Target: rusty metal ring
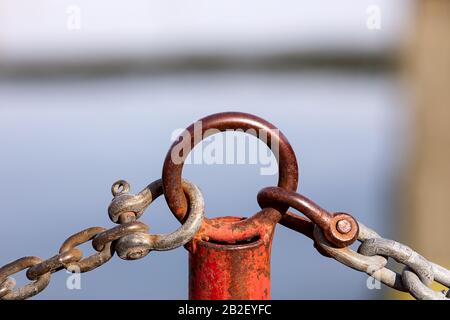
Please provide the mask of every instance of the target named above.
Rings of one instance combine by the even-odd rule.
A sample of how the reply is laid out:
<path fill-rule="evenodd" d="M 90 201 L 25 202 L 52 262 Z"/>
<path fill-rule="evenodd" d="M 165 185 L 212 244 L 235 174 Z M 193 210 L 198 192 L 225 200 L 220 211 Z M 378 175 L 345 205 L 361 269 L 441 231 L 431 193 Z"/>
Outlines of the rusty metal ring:
<path fill-rule="evenodd" d="M 11 292 L 14 288 L 16 284 L 15 278 L 7 277 L 4 281 L 0 283 L 0 299 L 7 294 Z"/>
<path fill-rule="evenodd" d="M 147 225 L 142 222 L 138 221 L 135 221 L 123 224 L 122 224 L 110 229 L 96 235 L 92 242 L 92 246 L 96 251 L 100 252 L 104 249 L 107 244 L 119 239 L 125 236 L 130 235 L 136 233 L 144 233 L 148 232 L 149 228 Z"/>
<path fill-rule="evenodd" d="M 82 252 L 77 248 L 73 248 L 68 251 L 61 253 L 50 258 L 40 263 L 29 268 L 26 275 L 29 280 L 35 280 L 41 276 L 49 272 L 53 273 L 60 270 L 66 265 L 71 263 L 80 261 L 82 257 Z"/>
<path fill-rule="evenodd" d="M 286 137 L 272 124 L 254 115 L 237 112 L 228 112 L 211 115 L 202 119 L 188 127 L 180 137 L 171 147 L 166 156 L 163 168 L 162 177 L 165 197 L 169 207 L 177 219 L 182 222 L 186 219 L 187 207 L 187 201 L 182 189 L 182 173 L 184 161 L 188 157 L 188 152 L 179 153 L 180 161 L 175 162 L 171 155 L 175 150 L 190 150 L 203 139 L 212 134 L 229 130 L 253 130 L 252 134 L 263 140 L 270 149 L 272 145 L 280 147 L 275 154 L 278 162 L 279 172 L 278 186 L 285 189 L 295 191 L 298 184 L 298 166 L 295 154 Z M 278 223 L 288 208 L 281 205 L 281 207 L 264 209 L 252 217 L 238 222 L 231 222 L 205 218 L 200 232 L 205 238 L 226 243 L 233 243 L 247 240 L 252 237 L 261 235 L 261 229 L 273 229 L 276 223 Z M 200 121 L 202 125 L 201 130 L 197 128 Z M 201 134 L 200 140 L 195 136 Z M 263 139 L 262 133 L 268 139 Z M 182 139 L 186 136 L 191 139 Z"/>
<path fill-rule="evenodd" d="M 46 288 L 50 281 L 51 275 L 50 273 L 46 273 L 38 278 L 37 280 L 22 287 L 13 291 L 9 292 L 2 297 L 0 299 L 5 300 L 23 300 L 33 296 L 37 294 Z M 28 257 L 24 257 L 14 261 L 0 268 L 0 284 L 4 281 L 10 276 L 21 271 L 31 267 L 44 261 L 38 257 L 30 256 Z"/>
<path fill-rule="evenodd" d="M 81 273 L 90 271 L 100 266 L 109 261 L 112 257 L 114 252 L 112 248 L 111 243 L 107 243 L 101 252 L 98 252 L 92 255 L 77 262 L 71 263 L 63 267 L 67 269 L 72 269 L 75 265 L 76 271 Z M 71 250 L 77 246 L 87 242 L 93 239 L 96 235 L 105 231 L 107 229 L 100 227 L 93 227 L 84 230 L 73 235 L 66 240 L 62 245 L 59 251 L 60 254 L 64 253 Z"/>
<path fill-rule="evenodd" d="M 268 187 L 261 190 L 258 194 L 257 199 L 259 204 L 262 208 L 266 207 L 270 207 L 277 204 L 286 205 L 297 210 L 302 213 L 322 229 L 327 240 L 337 247 L 347 247 L 357 240 L 359 232 L 359 227 L 357 221 L 350 215 L 346 213 L 336 213 L 332 214 L 304 196 L 296 192 L 277 187 Z M 290 213 L 281 224 L 292 224 L 292 220 L 296 216 Z"/>

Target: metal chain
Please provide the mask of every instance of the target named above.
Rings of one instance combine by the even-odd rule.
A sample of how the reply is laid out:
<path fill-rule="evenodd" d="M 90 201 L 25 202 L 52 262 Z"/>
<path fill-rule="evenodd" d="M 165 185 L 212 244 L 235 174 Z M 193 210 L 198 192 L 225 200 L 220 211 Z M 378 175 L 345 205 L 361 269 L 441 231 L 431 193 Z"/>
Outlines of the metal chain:
<path fill-rule="evenodd" d="M 199 189 L 193 184 L 183 180 L 183 189 L 189 200 L 189 215 L 184 224 L 177 230 L 169 234 L 149 234 L 147 225 L 137 220 L 151 203 L 162 194 L 162 180 L 157 180 L 135 195 L 129 193 L 130 187 L 126 181 L 121 180 L 113 184 L 112 191 L 114 198 L 108 210 L 111 220 L 120 224 L 108 230 L 101 227 L 91 227 L 75 234 L 68 238 L 62 245 L 58 254 L 46 260 L 36 257 L 24 257 L 14 261 L 0 268 L 0 300 L 19 300 L 26 299 L 38 294 L 48 286 L 52 273 L 65 269 L 71 272 L 84 273 L 96 269 L 110 260 L 116 251 L 123 260 L 134 260 L 143 258 L 151 251 L 165 251 L 177 248 L 189 242 L 200 229 L 204 215 L 204 199 Z M 27 270 L 25 276 L 32 282 L 15 290 L 16 282 L 11 276 L 23 270 Z M 97 252 L 86 258 L 83 258 L 83 252 L 76 247 L 89 241 Z"/>
<path fill-rule="evenodd" d="M 58 254 L 46 260 L 33 256 L 21 258 L 0 268 L 0 300 L 26 299 L 39 293 L 48 286 L 52 273 L 65 269 L 81 273 L 93 270 L 108 262 L 116 252 L 121 259 L 134 260 L 143 258 L 151 251 L 165 251 L 174 249 L 189 242 L 200 229 L 204 215 L 204 201 L 200 190 L 193 184 L 183 180 L 183 189 L 189 200 L 189 215 L 184 224 L 173 233 L 160 235 L 148 233 L 148 225 L 138 221 L 148 206 L 163 193 L 161 180 L 155 181 L 137 194 L 129 194 L 130 186 L 126 181 L 121 180 L 113 184 L 112 191 L 114 197 L 108 209 L 109 218 L 119 225 L 108 230 L 101 227 L 91 227 L 69 237 L 62 245 Z M 285 226 L 300 232 L 314 240 L 316 247 L 322 255 L 332 258 L 353 269 L 364 272 L 384 284 L 399 291 L 408 292 L 418 300 L 450 300 L 450 290 L 439 292 L 431 290 L 430 286 L 434 281 L 450 288 L 450 270 L 429 261 L 409 247 L 398 242 L 383 238 L 373 230 L 357 221 L 357 239 L 361 244 L 356 252 L 349 247 L 339 247 L 329 241 L 335 239 L 327 235 L 324 226 L 289 212 L 281 222 Z M 262 195 L 269 199 L 291 205 L 287 200 L 296 199 L 295 208 L 302 212 L 306 207 L 309 215 L 316 217 L 320 209 L 321 216 L 330 216 L 329 221 L 339 223 L 343 214 L 333 214 L 340 219 L 331 219 L 333 216 L 306 198 L 292 194 L 280 200 L 279 194 L 273 194 L 274 189 L 265 189 Z M 26 276 L 32 282 L 15 290 L 16 281 L 11 276 L 26 269 Z M 96 252 L 85 259 L 77 246 L 91 241 Z M 386 266 L 390 257 L 405 266 L 400 275 Z M 262 196 L 260 203 L 265 201 Z"/>
<path fill-rule="evenodd" d="M 395 241 L 383 238 L 371 229 L 359 222 L 359 234 L 358 239 L 361 243 L 357 253 L 348 247 L 344 248 L 337 248 L 332 246 L 325 238 L 319 227 L 314 226 L 314 239 L 316 243 L 327 255 L 349 267 L 359 271 L 364 272 L 384 284 L 399 291 L 408 292 L 417 299 L 422 300 L 449 300 L 450 296 L 450 292 L 436 292 L 429 287 L 435 281 L 449 288 L 450 286 L 450 271 L 441 266 L 427 260 L 422 256 L 407 246 Z M 392 258 L 405 266 L 401 275 L 386 267 L 388 258 Z"/>
<path fill-rule="evenodd" d="M 408 292 L 417 299 L 434 299 L 445 300 L 450 299 L 450 292 L 437 292 L 431 289 L 430 285 L 435 281 L 449 288 L 450 284 L 450 271 L 441 266 L 430 262 L 409 247 L 395 241 L 383 238 L 373 230 L 356 221 L 350 215 L 343 213 L 330 213 L 309 199 L 297 193 L 276 187 L 268 187 L 261 190 L 258 194 L 258 202 L 262 208 L 268 207 L 274 204 L 287 205 L 305 214 L 306 218 L 290 212 L 286 213 L 280 223 L 289 228 L 307 236 L 313 240 L 318 251 L 323 255 L 334 259 L 351 268 L 366 273 L 375 279 L 396 290 Z M 400 275 L 386 266 L 390 257 L 405 266 Z M 352 250 L 349 246 L 356 240 L 362 243 L 357 252 Z"/>

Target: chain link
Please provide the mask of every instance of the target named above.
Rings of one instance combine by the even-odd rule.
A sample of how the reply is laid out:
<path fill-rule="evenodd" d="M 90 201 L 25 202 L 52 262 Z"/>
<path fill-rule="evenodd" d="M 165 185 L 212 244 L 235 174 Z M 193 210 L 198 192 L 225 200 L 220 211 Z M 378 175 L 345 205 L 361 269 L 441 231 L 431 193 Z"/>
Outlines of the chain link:
<path fill-rule="evenodd" d="M 430 262 L 411 248 L 396 241 L 382 238 L 378 233 L 353 219 L 350 215 L 341 213 L 331 213 L 319 206 L 311 200 L 295 192 L 276 187 L 268 187 L 261 190 L 258 194 L 258 202 L 262 208 L 275 204 L 288 206 L 304 214 L 306 218 L 290 212 L 286 213 L 280 223 L 289 228 L 305 235 L 313 240 L 319 253 L 325 256 L 330 257 L 355 270 L 366 273 L 383 284 L 400 291 L 408 292 L 418 299 L 449 299 L 450 293 L 436 292 L 429 288 L 434 281 L 450 288 L 450 271 L 436 264 Z M 386 266 L 390 257 L 405 267 L 400 275 Z M 356 252 L 350 246 L 355 239 L 362 243 Z M 345 237 L 349 238 L 345 242 Z"/>
<path fill-rule="evenodd" d="M 76 248 L 72 249 L 64 252 L 54 256 L 44 261 L 29 268 L 26 274 L 27 278 L 31 280 L 36 280 L 41 276 L 47 273 L 53 273 L 62 269 L 66 265 L 71 263 L 80 261 L 82 257 L 82 252 Z"/>
<path fill-rule="evenodd" d="M 38 294 L 48 286 L 52 273 L 65 269 L 71 272 L 82 273 L 94 270 L 109 261 L 116 251 L 121 259 L 132 260 L 143 258 L 152 250 L 159 251 L 171 250 L 184 245 L 191 240 L 200 228 L 204 215 L 204 202 L 202 194 L 196 186 L 183 180 L 183 188 L 189 199 L 189 215 L 184 224 L 177 230 L 169 234 L 148 234 L 149 227 L 140 221 L 136 221 L 150 204 L 162 194 L 162 184 L 159 179 L 148 186 L 138 194 L 134 195 L 129 193 L 130 187 L 126 181 L 121 180 L 113 184 L 112 191 L 114 198 L 109 208 L 110 219 L 120 224 L 108 230 L 102 227 L 90 227 L 71 236 L 62 244 L 58 254 L 46 260 L 36 257 L 23 257 L 0 268 L 0 300 L 23 300 Z M 26 276 L 32 282 L 15 290 L 16 281 L 11 276 L 26 269 Z M 83 252 L 76 247 L 90 241 L 96 252 L 83 259 Z"/>
<path fill-rule="evenodd" d="M 9 293 L 13 290 L 16 284 L 16 282 L 14 278 L 8 277 L 2 282 L 0 282 L 0 299 Z"/>
<path fill-rule="evenodd" d="M 75 271 L 79 273 L 83 273 L 91 271 L 99 267 L 107 262 L 113 257 L 114 251 L 112 247 L 112 243 L 110 242 L 104 246 L 101 251 L 95 253 L 77 262 L 72 262 L 65 266 L 66 269 L 70 271 Z M 98 235 L 107 230 L 102 227 L 91 227 L 77 233 L 69 237 L 62 245 L 59 251 L 61 255 L 62 254 L 71 250 L 72 250 L 78 246 L 88 242 L 94 239 Z"/>
<path fill-rule="evenodd" d="M 41 258 L 32 256 L 21 258 L 0 268 L 0 283 L 2 283 L 0 290 L 0 292 L 3 291 L 1 299 L 4 300 L 19 300 L 26 299 L 33 296 L 37 294 L 46 288 L 50 281 L 51 273 L 49 272 L 46 273 L 37 278 L 37 280 L 30 283 L 18 289 L 14 290 L 15 283 L 8 279 L 8 277 L 14 275 L 14 274 L 39 264 L 43 262 Z"/>
<path fill-rule="evenodd" d="M 189 199 L 189 214 L 185 223 L 173 233 L 160 235 L 148 233 L 150 227 L 137 220 L 151 203 L 163 193 L 161 180 L 155 181 L 139 193 L 135 195 L 129 193 L 130 187 L 127 182 L 122 180 L 113 184 L 112 191 L 114 198 L 108 210 L 111 220 L 120 224 L 108 230 L 101 227 L 88 228 L 69 237 L 62 245 L 58 254 L 46 260 L 36 257 L 26 257 L 19 259 L 0 268 L 0 300 L 26 299 L 39 293 L 49 285 L 51 274 L 65 268 L 72 272 L 84 273 L 96 269 L 110 260 L 116 251 L 123 260 L 133 260 L 145 257 L 151 250 L 162 251 L 171 250 L 185 244 L 193 238 L 200 228 L 204 215 L 204 201 L 200 190 L 193 184 L 183 180 L 183 188 Z M 365 273 L 384 284 L 399 291 L 408 292 L 418 300 L 450 300 L 450 291 L 436 292 L 429 287 L 435 281 L 450 288 L 450 270 L 429 261 L 409 247 L 393 240 L 382 238 L 378 233 L 359 222 L 357 239 L 361 244 L 356 252 L 349 247 L 336 247 L 324 233 L 324 228 L 309 220 L 291 213 L 287 213 L 284 225 L 305 234 L 313 239 L 317 248 L 321 254 L 334 259 L 351 268 Z M 26 276 L 32 282 L 15 290 L 16 281 L 11 276 L 26 269 Z M 76 247 L 90 241 L 96 252 L 85 259 L 81 250 Z M 404 265 L 404 270 L 399 274 L 387 267 L 389 257 Z"/>
<path fill-rule="evenodd" d="M 332 246 L 325 238 L 320 228 L 316 226 L 314 228 L 314 239 L 317 245 L 329 256 L 349 267 L 362 272 L 365 272 L 373 278 L 390 287 L 399 291 L 408 292 L 417 299 L 424 300 L 448 300 L 450 297 L 450 292 L 437 292 L 431 289 L 430 285 L 435 281 L 449 288 L 450 286 L 450 271 L 441 266 L 434 263 L 430 262 L 409 247 L 395 241 L 383 238 L 371 229 L 359 222 L 359 232 L 358 241 L 362 242 L 357 253 L 348 247 L 344 248 L 337 248 Z M 405 266 L 401 275 L 386 267 L 388 258 L 392 258 Z"/>

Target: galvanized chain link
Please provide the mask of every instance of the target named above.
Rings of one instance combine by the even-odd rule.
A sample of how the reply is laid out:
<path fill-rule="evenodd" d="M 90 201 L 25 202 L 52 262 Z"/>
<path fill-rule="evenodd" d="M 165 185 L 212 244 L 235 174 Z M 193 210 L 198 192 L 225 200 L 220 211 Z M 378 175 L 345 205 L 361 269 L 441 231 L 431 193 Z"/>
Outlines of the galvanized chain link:
<path fill-rule="evenodd" d="M 375 279 L 388 286 L 397 290 L 410 293 L 415 298 L 421 300 L 450 300 L 450 290 L 441 292 L 437 292 L 431 289 L 430 285 L 435 281 L 450 289 L 450 270 L 429 261 L 409 247 L 395 241 L 383 238 L 371 229 L 359 222 L 359 234 L 358 239 L 361 243 L 357 253 L 348 247 L 344 248 L 337 248 L 331 245 L 325 238 L 321 229 L 316 224 L 314 227 L 314 239 L 319 248 L 324 251 L 327 256 L 331 257 L 349 267 L 362 272 L 366 273 Z M 392 258 L 405 266 L 401 274 L 399 274 L 387 267 L 388 258 Z"/>
<path fill-rule="evenodd" d="M 149 234 L 147 225 L 137 220 L 151 203 L 162 194 L 162 180 L 157 180 L 135 195 L 129 193 L 130 188 L 128 183 L 122 180 L 113 184 L 112 191 L 114 198 L 108 209 L 111 220 L 120 224 L 108 230 L 101 227 L 91 227 L 75 234 L 68 238 L 62 245 L 58 254 L 46 260 L 36 257 L 25 257 L 14 261 L 0 268 L 0 300 L 20 300 L 29 298 L 39 293 L 47 287 L 51 278 L 51 274 L 66 268 L 69 272 L 83 273 L 96 269 L 110 260 L 116 251 L 123 260 L 136 260 L 144 257 L 151 251 L 164 251 L 171 250 L 184 245 L 191 240 L 200 228 L 204 215 L 204 199 L 199 189 L 193 184 L 183 180 L 183 188 L 189 199 L 189 216 L 183 225 L 177 230 L 169 234 Z M 11 276 L 23 270 L 27 270 L 25 275 L 32 282 L 15 290 L 16 281 Z M 76 247 L 90 241 L 96 252 L 87 258 L 83 258 L 83 252 Z"/>
<path fill-rule="evenodd" d="M 432 291 L 430 286 L 435 281 L 449 288 L 450 284 L 450 271 L 436 264 L 430 262 L 410 248 L 398 242 L 383 238 L 374 231 L 353 219 L 350 215 L 341 213 L 331 213 L 304 196 L 294 192 L 277 187 L 268 187 L 258 191 L 258 202 L 262 208 L 268 207 L 274 204 L 286 205 L 302 213 L 307 217 L 303 217 L 291 212 L 286 213 L 280 223 L 284 226 L 303 234 L 315 241 L 315 246 L 322 255 L 332 258 L 351 268 L 366 273 L 375 279 L 396 290 L 408 292 L 418 299 L 450 299 L 450 293 Z M 405 266 L 401 274 L 398 274 L 386 266 L 390 257 Z M 356 253 L 349 246 L 356 240 L 362 243 Z"/>

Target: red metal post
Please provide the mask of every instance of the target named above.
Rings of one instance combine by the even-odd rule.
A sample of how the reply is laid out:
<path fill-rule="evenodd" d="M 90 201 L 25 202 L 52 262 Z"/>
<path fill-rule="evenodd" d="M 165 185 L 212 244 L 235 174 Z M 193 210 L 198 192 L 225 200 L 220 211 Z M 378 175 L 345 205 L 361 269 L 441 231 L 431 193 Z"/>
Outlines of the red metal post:
<path fill-rule="evenodd" d="M 246 243 L 232 244 L 222 244 L 209 242 L 200 240 L 195 242 L 195 250 L 190 250 L 189 261 L 189 298 L 192 300 L 266 300 L 270 299 L 270 268 L 271 238 L 269 234 L 270 241 L 265 242 L 260 238 L 256 238 Z M 219 220 L 238 221 L 242 219 L 238 218 L 218 218 L 213 220 Z"/>

